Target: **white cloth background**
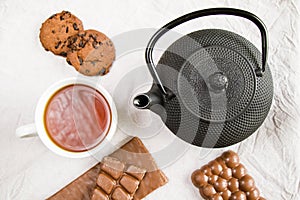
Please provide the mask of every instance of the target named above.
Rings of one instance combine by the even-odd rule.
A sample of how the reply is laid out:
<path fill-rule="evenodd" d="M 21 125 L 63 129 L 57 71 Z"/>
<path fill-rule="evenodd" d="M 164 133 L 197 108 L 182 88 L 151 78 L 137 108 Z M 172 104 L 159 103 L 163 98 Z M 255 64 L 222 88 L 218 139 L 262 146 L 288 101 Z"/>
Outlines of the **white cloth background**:
<path fill-rule="evenodd" d="M 45 19 L 57 12 L 68 9 L 82 20 L 86 29 L 98 29 L 112 38 L 125 32 L 143 28 L 158 28 L 175 18 L 192 11 L 214 7 L 233 7 L 247 10 L 256 14 L 265 22 L 269 32 L 269 63 L 274 79 L 274 101 L 270 112 L 266 120 L 257 132 L 246 140 L 238 144 L 227 148 L 210 150 L 197 147 L 190 147 L 179 158 L 168 164 L 164 164 L 158 154 L 154 154 L 158 164 L 169 178 L 169 183 L 145 198 L 148 199 L 162 200 L 169 199 L 201 199 L 197 189 L 191 184 L 190 176 L 193 171 L 217 156 L 227 149 L 237 150 L 241 158 L 241 162 L 247 167 L 249 174 L 253 176 L 263 196 L 269 199 L 300 200 L 300 160 L 299 135 L 300 131 L 299 120 L 299 50 L 299 0 L 260 0 L 256 1 L 244 0 L 223 1 L 219 0 L 187 0 L 183 1 L 161 0 L 148 1 L 144 0 L 111 1 L 95 0 L 63 0 L 26 0 L 0 0 L 0 133 L 0 199 L 9 200 L 21 200 L 44 199 L 52 194 L 95 164 L 98 160 L 93 157 L 82 159 L 69 159 L 58 156 L 48 150 L 37 137 L 33 138 L 19 139 L 14 134 L 17 127 L 34 121 L 34 110 L 39 97 L 48 86 L 57 81 L 78 74 L 63 59 L 43 50 L 38 38 L 40 25 Z M 258 30 L 249 21 L 234 17 L 208 17 L 196 20 L 176 29 L 183 34 L 199 29 L 212 28 L 223 28 L 240 34 L 247 38 L 260 48 L 260 42 Z M 116 60 L 110 73 L 104 77 L 99 78 L 100 83 L 114 96 L 116 102 L 128 101 L 129 97 L 118 95 L 118 83 L 124 74 L 143 62 L 143 50 L 137 52 L 137 56 L 128 55 Z M 158 135 L 148 138 L 142 137 L 145 144 L 151 152 L 159 151 L 173 136 L 167 129 L 161 128 Z M 114 145 L 127 135 L 139 135 L 140 128 L 131 127 L 132 133 L 125 133 L 124 129 L 119 128 L 113 140 Z M 134 87 L 135 83 L 133 79 L 121 87 L 127 88 Z M 112 151 L 107 149 L 100 154 L 104 155 Z M 146 81 L 152 81 L 147 74 Z"/>

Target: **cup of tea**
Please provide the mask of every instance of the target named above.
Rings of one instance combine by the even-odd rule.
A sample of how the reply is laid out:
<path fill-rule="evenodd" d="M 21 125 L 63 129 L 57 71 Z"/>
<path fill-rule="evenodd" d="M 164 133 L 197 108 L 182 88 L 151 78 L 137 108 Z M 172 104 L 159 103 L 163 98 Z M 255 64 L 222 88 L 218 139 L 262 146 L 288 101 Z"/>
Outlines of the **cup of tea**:
<path fill-rule="evenodd" d="M 90 156 L 98 152 L 110 141 L 116 130 L 117 124 L 117 111 L 113 100 L 109 93 L 102 87 L 98 84 L 88 79 L 75 77 L 62 80 L 54 84 L 47 89 L 40 98 L 35 111 L 35 122 L 18 128 L 17 127 L 16 134 L 19 138 L 39 136 L 42 141 L 50 150 L 59 155 L 74 158 L 80 158 Z"/>

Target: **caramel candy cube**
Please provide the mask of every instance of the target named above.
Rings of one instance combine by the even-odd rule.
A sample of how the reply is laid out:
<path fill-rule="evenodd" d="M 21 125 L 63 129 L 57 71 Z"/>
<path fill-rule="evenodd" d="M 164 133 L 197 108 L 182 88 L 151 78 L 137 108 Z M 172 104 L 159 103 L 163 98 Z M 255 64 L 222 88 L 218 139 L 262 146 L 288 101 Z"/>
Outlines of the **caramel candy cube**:
<path fill-rule="evenodd" d="M 132 194 L 137 190 L 139 183 L 140 182 L 136 179 L 128 175 L 124 175 L 120 180 L 120 185 L 124 187 L 130 194 Z"/>
<path fill-rule="evenodd" d="M 120 187 L 116 187 L 112 194 L 111 199 L 114 200 L 130 200 L 131 198 L 130 194 L 129 194 L 126 192 Z"/>
<path fill-rule="evenodd" d="M 97 184 L 106 194 L 110 194 L 112 190 L 116 184 L 116 182 L 108 176 L 102 173 L 100 173 L 97 180 Z"/>
<path fill-rule="evenodd" d="M 104 192 L 103 192 L 100 190 L 96 188 L 93 193 L 93 195 L 91 199 L 92 200 L 109 200 L 108 194 L 107 196 Z"/>
<path fill-rule="evenodd" d="M 120 178 L 123 173 L 125 167 L 124 163 L 123 163 L 117 159 L 112 157 L 105 157 L 101 166 L 101 170 L 102 170 L 112 177 L 116 180 Z"/>

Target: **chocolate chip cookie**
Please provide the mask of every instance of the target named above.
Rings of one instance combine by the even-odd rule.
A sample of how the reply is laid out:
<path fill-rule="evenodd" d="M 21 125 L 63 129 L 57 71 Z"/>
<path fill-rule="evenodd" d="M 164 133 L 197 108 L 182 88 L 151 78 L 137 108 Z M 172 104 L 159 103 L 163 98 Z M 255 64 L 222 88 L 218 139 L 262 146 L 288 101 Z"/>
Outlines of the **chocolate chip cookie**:
<path fill-rule="evenodd" d="M 74 66 L 76 70 L 85 75 L 91 76 L 98 75 L 104 75 L 109 72 L 109 68 L 110 68 L 115 58 L 115 49 L 113 44 L 111 40 L 107 36 L 102 33 L 95 30 L 84 30 L 86 31 L 81 31 L 77 34 L 68 38 L 66 46 L 71 50 L 67 54 L 67 61 L 70 65 Z"/>
<path fill-rule="evenodd" d="M 69 12 L 67 11 L 61 11 L 63 12 L 59 13 L 53 15 L 46 20 L 42 25 L 40 29 L 40 33 L 39 37 L 42 44 L 45 49 L 45 50 L 53 52 L 56 55 L 60 55 L 66 57 L 69 50 L 67 46 L 66 45 L 67 38 L 78 33 L 78 32 L 83 30 L 83 26 L 81 20 L 80 20 L 75 16 Z"/>

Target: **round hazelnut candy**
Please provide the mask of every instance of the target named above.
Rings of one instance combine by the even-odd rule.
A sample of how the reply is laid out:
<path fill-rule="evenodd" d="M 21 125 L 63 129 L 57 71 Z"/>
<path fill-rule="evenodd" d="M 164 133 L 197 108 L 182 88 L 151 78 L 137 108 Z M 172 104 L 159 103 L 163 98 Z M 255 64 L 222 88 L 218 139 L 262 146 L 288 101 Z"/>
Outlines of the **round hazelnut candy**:
<path fill-rule="evenodd" d="M 256 188 L 255 187 L 252 191 L 246 192 L 247 200 L 257 200 L 259 198 L 260 194 L 258 189 Z"/>
<path fill-rule="evenodd" d="M 208 163 L 208 166 L 210 166 L 211 170 L 212 173 L 216 175 L 219 175 L 222 170 L 222 167 L 220 163 L 215 160 L 211 161 Z"/>
<path fill-rule="evenodd" d="M 231 195 L 231 194 L 230 190 L 226 189 L 220 193 L 223 199 L 224 200 L 229 200 L 229 199 Z"/>
<path fill-rule="evenodd" d="M 217 175 L 211 175 L 208 179 L 208 183 L 212 184 L 212 185 L 217 181 L 218 177 Z"/>
<path fill-rule="evenodd" d="M 203 186 L 207 184 L 208 178 L 199 168 L 198 170 L 194 171 L 191 176 L 192 183 L 193 183 L 195 187 L 199 187 L 198 188 Z"/>
<path fill-rule="evenodd" d="M 224 179 L 220 177 L 219 177 L 215 183 L 214 184 L 214 188 L 219 192 L 223 191 L 223 190 L 227 189 L 227 184 L 228 182 Z"/>
<path fill-rule="evenodd" d="M 202 193 L 201 191 L 199 192 L 203 194 L 204 199 L 205 198 L 209 198 L 213 196 L 215 193 L 216 195 L 216 192 L 213 186 L 209 184 L 206 185 L 199 190 L 203 189 L 202 190 Z"/>
<path fill-rule="evenodd" d="M 223 161 L 222 157 L 219 157 L 215 159 L 217 160 L 215 161 L 219 162 L 223 169 L 226 168 L 227 168 L 227 167 L 224 160 Z"/>
<path fill-rule="evenodd" d="M 199 187 L 199 192 L 202 197 L 206 199 L 207 198 L 204 194 L 203 191 L 203 187 L 201 187 L 200 189 Z"/>
<path fill-rule="evenodd" d="M 232 172 L 231 168 L 226 168 L 222 170 L 219 176 L 227 180 L 230 180 L 232 177 Z"/>
<path fill-rule="evenodd" d="M 261 197 L 260 196 L 258 200 L 267 200 L 265 198 Z"/>
<path fill-rule="evenodd" d="M 255 188 L 255 184 L 254 180 L 251 176 L 247 174 L 248 175 L 243 176 L 239 181 L 239 183 L 240 189 L 246 192 L 253 190 Z"/>
<path fill-rule="evenodd" d="M 233 193 L 229 199 L 230 200 L 247 200 L 246 194 L 245 193 L 241 191 L 236 191 L 238 192 Z"/>
<path fill-rule="evenodd" d="M 228 183 L 228 188 L 231 192 L 235 192 L 239 190 L 239 183 L 238 179 L 234 178 L 231 178 Z"/>
<path fill-rule="evenodd" d="M 213 195 L 209 200 L 223 200 L 222 196 L 219 194 L 217 193 Z"/>
<path fill-rule="evenodd" d="M 200 170 L 204 172 L 205 175 L 210 176 L 212 175 L 211 168 L 207 165 L 205 165 L 201 167 Z"/>
<path fill-rule="evenodd" d="M 232 173 L 233 177 L 237 178 L 238 179 L 242 178 L 243 176 L 247 174 L 247 170 L 245 169 L 244 165 L 240 164 L 238 166 L 233 169 L 232 168 Z"/>
<path fill-rule="evenodd" d="M 239 165 L 239 158 L 237 154 L 237 153 L 234 152 L 230 150 L 228 151 L 227 151 L 222 154 L 222 158 L 224 159 L 226 165 L 231 168 L 234 168 Z"/>

